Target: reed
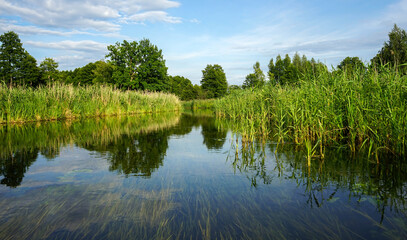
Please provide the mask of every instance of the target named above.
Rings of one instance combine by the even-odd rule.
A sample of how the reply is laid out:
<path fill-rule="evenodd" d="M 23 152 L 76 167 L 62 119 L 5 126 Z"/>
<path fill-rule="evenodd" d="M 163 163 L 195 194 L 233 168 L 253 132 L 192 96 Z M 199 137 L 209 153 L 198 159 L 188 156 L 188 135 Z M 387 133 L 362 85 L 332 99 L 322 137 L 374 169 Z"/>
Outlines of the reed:
<path fill-rule="evenodd" d="M 183 109 L 188 111 L 193 110 L 213 110 L 215 100 L 213 99 L 207 99 L 203 100 L 199 100 L 183 101 L 182 104 Z"/>
<path fill-rule="evenodd" d="M 337 72 L 325 72 L 315 76 L 304 78 L 297 85 L 281 86 L 268 85 L 259 89 L 249 89 L 233 92 L 226 97 L 215 101 L 214 106 L 218 117 L 231 119 L 240 123 L 246 131 L 255 127 L 255 131 L 247 131 L 257 134 L 265 134 L 275 138 L 279 142 L 289 141 L 304 146 L 308 144 L 314 146 L 319 142 L 320 156 L 323 156 L 323 146 L 332 145 L 346 145 L 354 152 L 358 151 L 364 145 L 374 146 L 372 152 L 373 153 L 384 149 L 397 155 L 406 155 L 407 117 L 407 77 L 399 75 L 396 71 L 383 67 L 380 71 L 367 71 L 357 70 L 352 74 Z"/>
<path fill-rule="evenodd" d="M 37 89 L 22 87 L 9 88 L 5 85 L 0 85 L 0 123 L 10 123 L 34 121 L 78 118 L 100 116 L 120 115 L 181 110 L 181 104 L 178 98 L 174 95 L 154 92 L 121 91 L 111 87 L 101 86 L 95 86 L 75 87 L 71 85 L 57 84 L 47 86 L 37 88 Z"/>

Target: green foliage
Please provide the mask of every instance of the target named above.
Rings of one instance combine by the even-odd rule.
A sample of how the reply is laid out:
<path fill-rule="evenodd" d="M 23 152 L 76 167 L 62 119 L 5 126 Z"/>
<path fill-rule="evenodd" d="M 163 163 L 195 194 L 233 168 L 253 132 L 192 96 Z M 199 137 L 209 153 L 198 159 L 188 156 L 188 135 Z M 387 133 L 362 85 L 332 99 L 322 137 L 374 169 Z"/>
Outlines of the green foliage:
<path fill-rule="evenodd" d="M 96 64 L 94 63 L 88 63 L 88 64 L 82 67 L 78 68 L 75 69 L 73 73 L 74 77 L 71 82 L 75 85 L 89 85 L 93 84 L 95 77 L 95 76 L 94 72 L 96 68 Z"/>
<path fill-rule="evenodd" d="M 288 54 L 286 54 L 283 60 L 279 54 L 276 58 L 275 65 L 273 59 L 270 60 L 268 67 L 269 68 L 268 75 L 271 84 L 274 85 L 278 84 L 281 85 L 287 85 L 298 84 L 300 81 L 300 79 L 311 79 L 321 74 L 324 74 L 328 72 L 327 67 L 323 63 L 317 62 L 314 59 L 308 60 L 304 54 L 302 58 L 296 53 L 294 56 L 292 61 Z"/>
<path fill-rule="evenodd" d="M 158 47 L 150 43 L 149 39 L 144 39 L 139 42 L 134 41 L 132 42 L 123 41 L 123 43 L 118 43 L 108 46 L 109 54 L 106 55 L 110 60 L 114 67 L 112 76 L 115 83 L 118 87 L 126 89 L 131 89 L 155 91 L 162 91 L 167 89 L 167 68 L 165 65 L 165 61 L 162 55 L 162 50 L 159 50 Z"/>
<path fill-rule="evenodd" d="M 245 124 L 243 131 L 247 131 L 249 135 L 257 134 L 268 135 L 273 132 L 278 141 L 288 141 L 303 145 L 307 143 L 323 146 L 342 143 L 347 145 L 354 152 L 363 146 L 370 146 L 372 153 L 386 149 L 397 155 L 406 155 L 407 142 L 407 82 L 405 77 L 401 77 L 395 70 L 384 68 L 378 73 L 374 70 L 366 72 L 356 71 L 351 77 L 342 71 L 331 73 L 320 70 L 320 74 L 302 75 L 299 85 L 281 85 L 273 86 L 267 85 L 263 88 L 235 91 L 226 97 L 215 102 L 216 111 L 218 116 L 224 116 Z"/>
<path fill-rule="evenodd" d="M 254 73 L 252 73 L 246 76 L 246 78 L 243 84 L 243 88 L 257 87 L 261 87 L 264 86 L 265 82 L 265 76 L 263 72 L 260 67 L 260 63 L 258 62 L 257 61 L 255 65 L 253 65 Z"/>
<path fill-rule="evenodd" d="M 42 76 L 42 81 L 48 84 L 50 84 L 54 82 L 58 77 L 58 64 L 54 59 L 50 58 L 45 58 L 40 64 L 40 68 Z"/>
<path fill-rule="evenodd" d="M 93 78 L 93 83 L 106 84 L 114 84 L 112 76 L 113 76 L 113 72 L 114 68 L 112 64 L 101 60 L 102 61 L 99 61 L 95 62 L 95 69 L 93 70 L 94 80 Z"/>
<path fill-rule="evenodd" d="M 24 49 L 18 35 L 14 32 L 7 32 L 0 36 L 1 47 L 0 45 L 0 73 L 1 81 L 6 84 L 10 86 L 17 85 L 23 85 L 27 84 L 32 86 L 36 86 L 39 82 L 39 72 L 38 68 L 36 64 L 36 60 L 26 51 Z"/>
<path fill-rule="evenodd" d="M 28 85 L 33 87 L 37 86 L 41 83 L 41 73 L 40 68 L 37 67 L 37 64 L 36 59 L 26 52 L 25 51 L 26 56 L 25 57 L 20 64 L 21 64 L 21 67 L 19 71 L 20 79 L 21 80 L 18 84 L 24 85 Z"/>
<path fill-rule="evenodd" d="M 378 53 L 371 61 L 373 66 L 377 68 L 381 68 L 379 66 L 388 64 L 392 67 L 396 68 L 403 74 L 407 74 L 407 66 L 401 66 L 402 64 L 407 63 L 407 35 L 405 30 L 401 29 L 395 24 L 392 30 L 389 34 L 389 41 L 384 43 L 384 45 Z"/>
<path fill-rule="evenodd" d="M 143 93 L 135 91 L 121 91 L 111 87 L 95 86 L 75 87 L 71 85 L 67 85 L 55 84 L 44 87 L 40 87 L 36 89 L 24 87 L 20 87 L 10 88 L 3 84 L 0 84 L 0 123 L 11 122 L 20 122 L 59 119 L 65 119 L 85 117 L 129 114 L 165 111 L 174 111 L 179 110 L 181 106 L 178 98 L 174 95 L 161 93 Z"/>
<path fill-rule="evenodd" d="M 207 99 L 208 98 L 218 98 L 223 96 L 226 94 L 228 85 L 225 74 L 222 67 L 220 65 L 214 64 L 216 65 L 207 65 L 207 66 L 202 72 L 203 74 L 201 82 L 202 89 L 205 91 Z"/>
<path fill-rule="evenodd" d="M 196 99 L 198 94 L 197 90 L 194 87 L 189 79 L 179 76 L 169 76 L 169 91 L 177 96 L 182 100 L 185 101 L 189 100 Z"/>

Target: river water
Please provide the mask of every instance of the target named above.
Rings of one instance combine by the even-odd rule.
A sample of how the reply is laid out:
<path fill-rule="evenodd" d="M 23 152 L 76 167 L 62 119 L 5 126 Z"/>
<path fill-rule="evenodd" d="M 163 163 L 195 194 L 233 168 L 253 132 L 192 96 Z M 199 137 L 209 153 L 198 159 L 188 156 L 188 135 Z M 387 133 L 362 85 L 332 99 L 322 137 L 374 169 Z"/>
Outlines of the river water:
<path fill-rule="evenodd" d="M 240 135 L 229 130 L 230 124 L 216 119 L 209 114 L 169 113 L 158 115 L 147 115 L 41 123 L 7 126 L 0 126 L 0 239 L 407 239 L 407 174 L 405 161 L 392 157 L 380 156 L 379 165 L 376 158 L 368 158 L 367 154 L 352 155 L 344 148 L 333 148 L 326 151 L 324 159 L 314 158 L 309 167 L 303 150 L 291 144 L 277 145 L 274 141 L 249 143 L 242 141 Z"/>

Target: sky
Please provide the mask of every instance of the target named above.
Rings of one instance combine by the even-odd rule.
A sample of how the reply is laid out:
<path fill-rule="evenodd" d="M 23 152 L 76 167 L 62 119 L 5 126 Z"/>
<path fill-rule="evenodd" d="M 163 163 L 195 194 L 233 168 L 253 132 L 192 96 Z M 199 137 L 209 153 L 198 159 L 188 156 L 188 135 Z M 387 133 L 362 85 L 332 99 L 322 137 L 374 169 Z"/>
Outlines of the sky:
<path fill-rule="evenodd" d="M 25 49 L 40 62 L 47 57 L 56 60 L 59 64 L 59 70 L 71 70 L 105 58 L 108 46 L 124 40 L 137 41 L 147 38 L 162 51 L 170 75 L 179 75 L 190 79 L 193 84 L 199 84 L 202 77 L 202 70 L 209 64 L 218 64 L 223 67 L 229 84 L 242 85 L 246 75 L 253 72 L 253 65 L 258 61 L 265 73 L 271 58 L 275 59 L 278 54 L 292 56 L 296 53 L 321 61 L 329 67 L 335 67 L 347 56 L 360 58 L 367 63 L 381 48 L 388 39 L 388 34 L 395 24 L 407 31 L 407 0 L 240 0 L 76 0 L 0 0 L 0 34 L 10 31 L 18 33 Z"/>

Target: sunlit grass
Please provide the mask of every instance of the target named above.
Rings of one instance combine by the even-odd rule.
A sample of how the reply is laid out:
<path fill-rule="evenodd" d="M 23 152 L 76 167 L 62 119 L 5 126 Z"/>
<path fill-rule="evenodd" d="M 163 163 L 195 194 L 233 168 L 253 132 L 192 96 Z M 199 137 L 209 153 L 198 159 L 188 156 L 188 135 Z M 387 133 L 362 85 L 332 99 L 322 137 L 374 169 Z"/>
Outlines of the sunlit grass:
<path fill-rule="evenodd" d="M 112 87 L 100 86 L 96 86 L 75 87 L 71 85 L 55 84 L 36 89 L 23 87 L 18 87 L 10 88 L 5 85 L 0 85 L 0 123 L 11 122 L 21 122 L 47 120 L 66 119 L 89 117 L 145 113 L 169 111 L 176 111 L 181 109 L 181 104 L 178 98 L 174 95 L 164 93 L 154 92 L 121 91 Z"/>
<path fill-rule="evenodd" d="M 251 135 L 269 135 L 281 142 L 286 141 L 305 146 L 306 144 L 314 146 L 318 141 L 321 146 L 319 151 L 323 157 L 322 146 L 333 145 L 346 145 L 354 152 L 358 151 L 364 145 L 372 146 L 372 153 L 385 150 L 397 155 L 406 155 L 407 117 L 407 76 L 400 76 L 397 72 L 384 68 L 379 73 L 374 71 L 365 72 L 359 71 L 353 74 L 327 72 L 309 79 L 304 79 L 296 86 L 273 86 L 269 85 L 260 89 L 250 89 L 233 92 L 225 98 L 217 100 L 214 105 L 218 116 L 231 119 L 242 124 L 241 132 L 247 132 Z"/>

